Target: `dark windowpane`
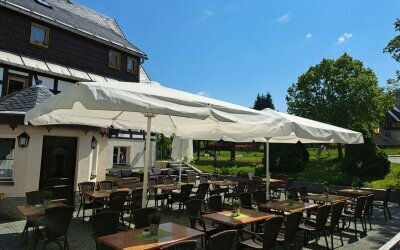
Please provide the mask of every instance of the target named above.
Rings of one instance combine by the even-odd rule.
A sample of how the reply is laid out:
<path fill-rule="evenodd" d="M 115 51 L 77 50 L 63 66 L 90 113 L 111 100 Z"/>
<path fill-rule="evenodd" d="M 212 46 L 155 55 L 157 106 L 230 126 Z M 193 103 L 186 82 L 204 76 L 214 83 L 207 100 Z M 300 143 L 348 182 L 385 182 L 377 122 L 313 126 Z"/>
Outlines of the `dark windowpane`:
<path fill-rule="evenodd" d="M 8 87 L 8 93 L 6 94 L 9 94 L 23 89 L 24 87 L 24 83 L 23 81 L 13 80 L 9 80 Z"/>
<path fill-rule="evenodd" d="M 0 141 L 0 179 L 11 178 L 12 178 L 13 163 L 14 157 L 14 151 L 15 139 L 7 139 L 1 138 Z"/>
<path fill-rule="evenodd" d="M 127 71 L 132 72 L 134 71 L 135 65 L 135 61 L 132 59 L 128 59 L 127 64 Z"/>
<path fill-rule="evenodd" d="M 31 42 L 37 44 L 45 46 L 47 45 L 46 36 L 47 36 L 46 31 L 47 33 L 46 29 L 40 28 L 36 26 L 32 26 L 31 31 Z"/>

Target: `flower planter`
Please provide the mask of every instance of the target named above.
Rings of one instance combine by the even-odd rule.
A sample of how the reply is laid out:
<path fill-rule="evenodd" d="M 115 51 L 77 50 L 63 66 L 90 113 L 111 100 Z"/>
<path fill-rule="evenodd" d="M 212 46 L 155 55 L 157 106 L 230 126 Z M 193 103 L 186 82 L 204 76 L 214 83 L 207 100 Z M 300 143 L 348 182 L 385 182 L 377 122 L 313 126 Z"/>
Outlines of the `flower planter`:
<path fill-rule="evenodd" d="M 150 233 L 153 235 L 157 235 L 159 230 L 159 224 L 150 224 Z"/>
<path fill-rule="evenodd" d="M 51 203 L 51 199 L 46 199 L 44 200 L 43 201 L 43 205 L 45 208 L 50 207 Z"/>

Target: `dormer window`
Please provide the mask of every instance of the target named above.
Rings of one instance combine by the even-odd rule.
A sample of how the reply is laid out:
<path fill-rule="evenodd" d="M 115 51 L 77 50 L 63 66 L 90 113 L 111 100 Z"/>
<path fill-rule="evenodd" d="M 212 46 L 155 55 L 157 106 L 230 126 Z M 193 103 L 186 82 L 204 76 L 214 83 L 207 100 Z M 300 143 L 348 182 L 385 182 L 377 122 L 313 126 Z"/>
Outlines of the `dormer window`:
<path fill-rule="evenodd" d="M 49 28 L 35 23 L 32 23 L 31 28 L 31 32 L 30 43 L 35 45 L 47 48 L 49 45 Z"/>
<path fill-rule="evenodd" d="M 109 67 L 116 68 L 116 69 L 120 69 L 121 59 L 121 54 L 118 52 L 110 50 L 109 53 Z"/>
<path fill-rule="evenodd" d="M 129 57 L 127 59 L 127 72 L 134 73 L 138 72 L 137 71 L 137 60 L 133 58 Z"/>

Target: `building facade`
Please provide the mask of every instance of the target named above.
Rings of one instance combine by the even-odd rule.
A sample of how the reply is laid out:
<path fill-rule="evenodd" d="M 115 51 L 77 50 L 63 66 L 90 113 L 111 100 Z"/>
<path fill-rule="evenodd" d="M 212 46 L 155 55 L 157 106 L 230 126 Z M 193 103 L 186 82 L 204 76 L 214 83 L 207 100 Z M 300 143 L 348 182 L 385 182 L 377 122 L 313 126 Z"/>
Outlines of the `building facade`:
<path fill-rule="evenodd" d="M 0 0 L 0 161 L 0 192 L 5 193 L 6 197 L 25 197 L 25 192 L 41 189 L 52 189 L 61 198 L 67 198 L 71 203 L 79 182 L 104 180 L 107 169 L 118 167 L 129 168 L 144 167 L 144 131 L 122 131 L 80 126 L 57 126 L 35 127 L 23 123 L 25 112 L 55 94 L 64 91 L 79 81 L 103 81 L 111 83 L 118 81 L 127 81 L 131 82 L 150 81 L 141 65 L 147 59 L 147 55 L 127 40 L 115 20 L 68 0 Z M 154 162 L 155 137 L 153 134 L 152 146 Z M 24 140 L 29 140 L 28 145 L 22 145 Z"/>

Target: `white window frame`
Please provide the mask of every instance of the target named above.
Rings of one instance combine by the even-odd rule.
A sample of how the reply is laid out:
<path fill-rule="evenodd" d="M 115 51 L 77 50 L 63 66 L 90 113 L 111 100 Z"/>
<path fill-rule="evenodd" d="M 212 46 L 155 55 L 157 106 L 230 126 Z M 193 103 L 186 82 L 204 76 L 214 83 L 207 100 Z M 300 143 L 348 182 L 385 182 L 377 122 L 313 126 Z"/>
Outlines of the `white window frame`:
<path fill-rule="evenodd" d="M 129 147 L 125 146 L 114 146 L 113 151 L 113 165 L 123 165 L 128 163 L 128 153 Z M 120 156 L 122 151 L 121 148 L 125 148 L 125 162 L 120 162 Z M 118 161 L 114 162 L 114 153 L 115 149 L 119 150 L 117 152 L 117 160 Z"/>

